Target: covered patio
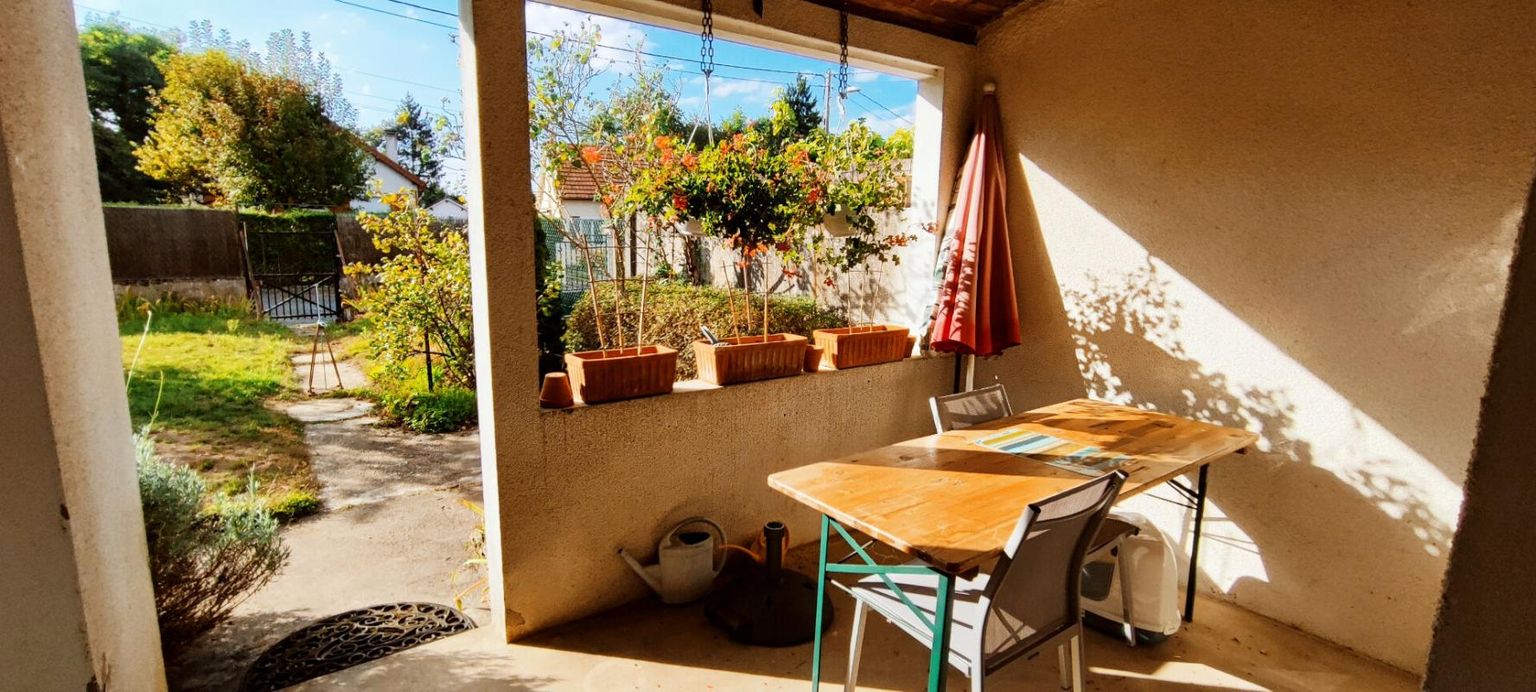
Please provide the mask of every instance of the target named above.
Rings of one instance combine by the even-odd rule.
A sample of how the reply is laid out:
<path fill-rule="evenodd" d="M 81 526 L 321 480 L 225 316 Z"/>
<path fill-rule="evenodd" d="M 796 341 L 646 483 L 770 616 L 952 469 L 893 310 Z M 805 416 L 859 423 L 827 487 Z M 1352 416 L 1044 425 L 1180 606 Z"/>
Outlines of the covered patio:
<path fill-rule="evenodd" d="M 1532 640 L 1528 503 L 1536 349 L 1532 142 L 1536 142 L 1536 8 L 1522 0 L 1478 4 L 1060 0 L 899 2 L 850 0 L 849 62 L 917 79 L 911 218 L 943 224 L 983 83 L 995 83 L 1002 117 L 1009 233 L 1023 344 L 976 366 L 976 383 L 1005 385 L 1017 412 L 1084 397 L 1157 411 L 1255 434 L 1252 451 L 1214 466 L 1195 585 L 1201 613 L 1165 644 L 1132 648 L 1096 632 L 1085 637 L 1089 689 L 1512 689 L 1536 683 Z M 648 559 L 659 535 L 686 516 L 710 516 L 743 545 L 770 519 L 786 523 L 801 571 L 815 573 L 818 512 L 769 487 L 769 475 L 932 433 L 927 399 L 956 390 L 956 362 L 946 355 L 562 410 L 539 409 L 524 3 L 460 0 L 470 187 L 470 226 L 491 616 L 479 629 L 309 682 L 303 689 L 806 689 L 811 647 L 755 648 L 734 643 L 709 625 L 699 607 L 662 607 L 614 552 L 622 547 Z M 105 249 L 72 25 L 65 3 L 24 0 L 0 30 L 0 259 L 0 333 L 21 374 L 5 387 L 21 416 L 0 429 L 9 480 L 0 487 L 4 555 L 38 554 L 39 560 L 4 560 L 0 594 L 19 620 L 38 624 L 0 637 L 0 667 L 37 689 L 164 689 L 110 313 Z M 838 2 L 717 0 L 715 32 L 751 44 L 827 57 L 838 51 Z M 928 651 L 877 618 L 869 626 L 860 685 L 873 689 L 920 689 Z M 564 0 L 566 7 L 689 30 L 700 20 L 694 0 Z M 1148 516 L 1179 550 L 1181 575 L 1196 544 L 1190 509 L 1140 496 L 1121 507 Z M 1046 689 L 1058 680 L 1050 652 L 989 678 L 994 689 Z M 822 664 L 828 689 L 843 680 L 851 602 L 834 590 L 837 611 Z M 933 264 L 916 260 L 890 276 L 892 296 L 911 302 Z M 951 690 L 967 682 L 950 668 Z"/>

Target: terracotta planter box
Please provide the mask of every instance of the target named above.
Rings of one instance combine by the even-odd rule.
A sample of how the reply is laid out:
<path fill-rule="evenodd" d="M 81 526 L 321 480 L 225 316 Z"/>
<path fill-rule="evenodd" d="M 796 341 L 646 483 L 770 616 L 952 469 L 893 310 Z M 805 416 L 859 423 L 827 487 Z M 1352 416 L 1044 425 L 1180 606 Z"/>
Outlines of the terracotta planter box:
<path fill-rule="evenodd" d="M 565 354 L 565 361 L 572 389 L 577 400 L 590 404 L 662 394 L 671 392 L 676 376 L 677 350 L 661 345 L 650 345 L 638 347 L 589 351 Z"/>
<path fill-rule="evenodd" d="M 762 336 L 750 336 L 722 339 L 723 345 L 716 346 L 702 340 L 693 341 L 693 348 L 696 356 L 699 378 L 716 385 L 722 385 L 788 376 L 803 372 L 806 348 L 810 345 L 808 339 L 800 335 L 779 333 Z"/>
<path fill-rule="evenodd" d="M 830 329 L 816 330 L 813 334 L 817 346 L 823 348 L 823 363 L 838 370 L 901 360 L 906 357 L 909 347 L 907 328 L 894 325 L 869 325 Z"/>

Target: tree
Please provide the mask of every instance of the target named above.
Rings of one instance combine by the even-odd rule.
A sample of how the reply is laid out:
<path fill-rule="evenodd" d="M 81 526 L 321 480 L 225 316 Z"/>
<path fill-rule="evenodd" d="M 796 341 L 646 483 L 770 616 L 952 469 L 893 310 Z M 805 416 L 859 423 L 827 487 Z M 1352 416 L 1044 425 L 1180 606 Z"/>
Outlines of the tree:
<path fill-rule="evenodd" d="M 807 81 L 803 75 L 797 77 L 794 85 L 780 92 L 778 101 L 786 105 L 792 124 L 791 129 L 795 135 L 794 139 L 805 139 L 810 137 L 814 132 L 822 127 L 822 119 L 817 99 L 813 96 Z"/>
<path fill-rule="evenodd" d="M 135 152 L 141 171 L 166 184 L 171 192 L 225 203 L 272 208 L 343 205 L 364 193 L 367 179 L 366 155 L 351 134 L 329 119 L 322 100 L 294 79 L 260 72 L 220 51 L 212 50 L 201 53 L 172 55 L 164 65 L 165 86 L 154 98 L 153 129 Z"/>
<path fill-rule="evenodd" d="M 398 145 L 397 159 L 400 164 L 427 184 L 427 189 L 423 192 L 421 202 L 423 206 L 428 206 L 446 197 L 442 182 L 447 149 L 438 139 L 440 130 L 437 122 L 428 122 L 423 108 L 408 92 L 398 105 L 393 119 L 373 129 L 364 136 L 375 147 L 381 146 L 386 137 L 393 137 Z M 438 122 L 446 123 L 446 118 L 439 118 Z"/>
<path fill-rule="evenodd" d="M 132 150 L 147 135 L 153 107 L 149 98 L 165 84 L 158 63 L 175 51 L 171 45 L 157 37 L 132 31 L 118 23 L 97 23 L 89 26 L 80 34 L 79 41 L 89 109 L 93 119 L 92 128 L 100 187 L 104 201 L 150 202 L 161 193 L 154 180 L 136 169 Z"/>
<path fill-rule="evenodd" d="M 186 31 L 176 30 L 169 34 L 185 53 L 198 53 L 214 50 L 220 51 L 257 71 L 288 78 L 299 83 L 320 99 L 332 121 L 350 127 L 355 124 L 357 111 L 345 97 L 341 77 L 333 72 L 331 63 L 325 53 L 313 51 L 309 32 L 297 33 L 287 29 L 270 34 L 266 43 L 267 52 L 265 56 L 253 49 L 248 41 L 234 39 L 226 29 L 216 30 L 210 20 L 191 21 Z"/>
<path fill-rule="evenodd" d="M 346 268 L 349 275 L 374 277 L 353 304 L 370 318 L 373 327 L 369 344 L 373 358 L 381 365 L 386 376 L 397 381 L 409 377 L 409 361 L 424 354 L 425 339 L 430 338 L 446 383 L 472 390 L 475 385 L 474 352 L 468 241 L 462 230 L 437 224 L 427 210 L 419 205 L 414 195 L 386 194 L 381 199 L 389 208 L 388 214 L 361 214 L 358 221 L 384 256 L 377 265 L 355 264 Z"/>

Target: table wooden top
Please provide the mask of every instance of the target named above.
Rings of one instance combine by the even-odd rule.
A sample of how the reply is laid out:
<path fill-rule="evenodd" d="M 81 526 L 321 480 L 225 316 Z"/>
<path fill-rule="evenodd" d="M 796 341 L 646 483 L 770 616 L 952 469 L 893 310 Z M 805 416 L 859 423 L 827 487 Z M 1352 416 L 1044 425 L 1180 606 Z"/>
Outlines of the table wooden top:
<path fill-rule="evenodd" d="M 968 574 L 995 560 L 1027 505 L 1088 481 L 1091 477 L 1047 465 L 1041 453 L 1030 459 L 982 447 L 972 442 L 1001 429 L 1021 429 L 1100 448 L 1102 457 L 1128 456 L 1121 468 L 1129 474 L 1119 497 L 1124 499 L 1248 447 L 1259 438 L 1255 433 L 1084 398 L 1029 411 L 971 428 L 932 435 L 772 474 L 768 485 L 850 527 L 951 574 Z"/>

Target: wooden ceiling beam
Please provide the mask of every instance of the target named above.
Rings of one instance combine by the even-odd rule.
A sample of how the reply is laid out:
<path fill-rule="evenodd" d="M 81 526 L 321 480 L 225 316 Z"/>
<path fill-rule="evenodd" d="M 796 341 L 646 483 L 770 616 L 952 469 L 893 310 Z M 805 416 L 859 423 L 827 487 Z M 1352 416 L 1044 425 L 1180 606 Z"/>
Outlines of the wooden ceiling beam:
<path fill-rule="evenodd" d="M 996 16 L 986 17 L 976 10 L 965 0 L 957 3 L 932 0 L 920 0 L 916 2 L 906 2 L 899 0 L 854 0 L 846 3 L 848 14 L 872 20 L 905 27 L 944 38 L 969 44 L 976 43 L 979 27 Z M 846 4 L 841 0 L 807 0 L 812 4 L 840 10 Z M 952 18 L 951 14 L 964 15 L 966 19 Z M 964 10 L 956 5 L 968 5 Z"/>

